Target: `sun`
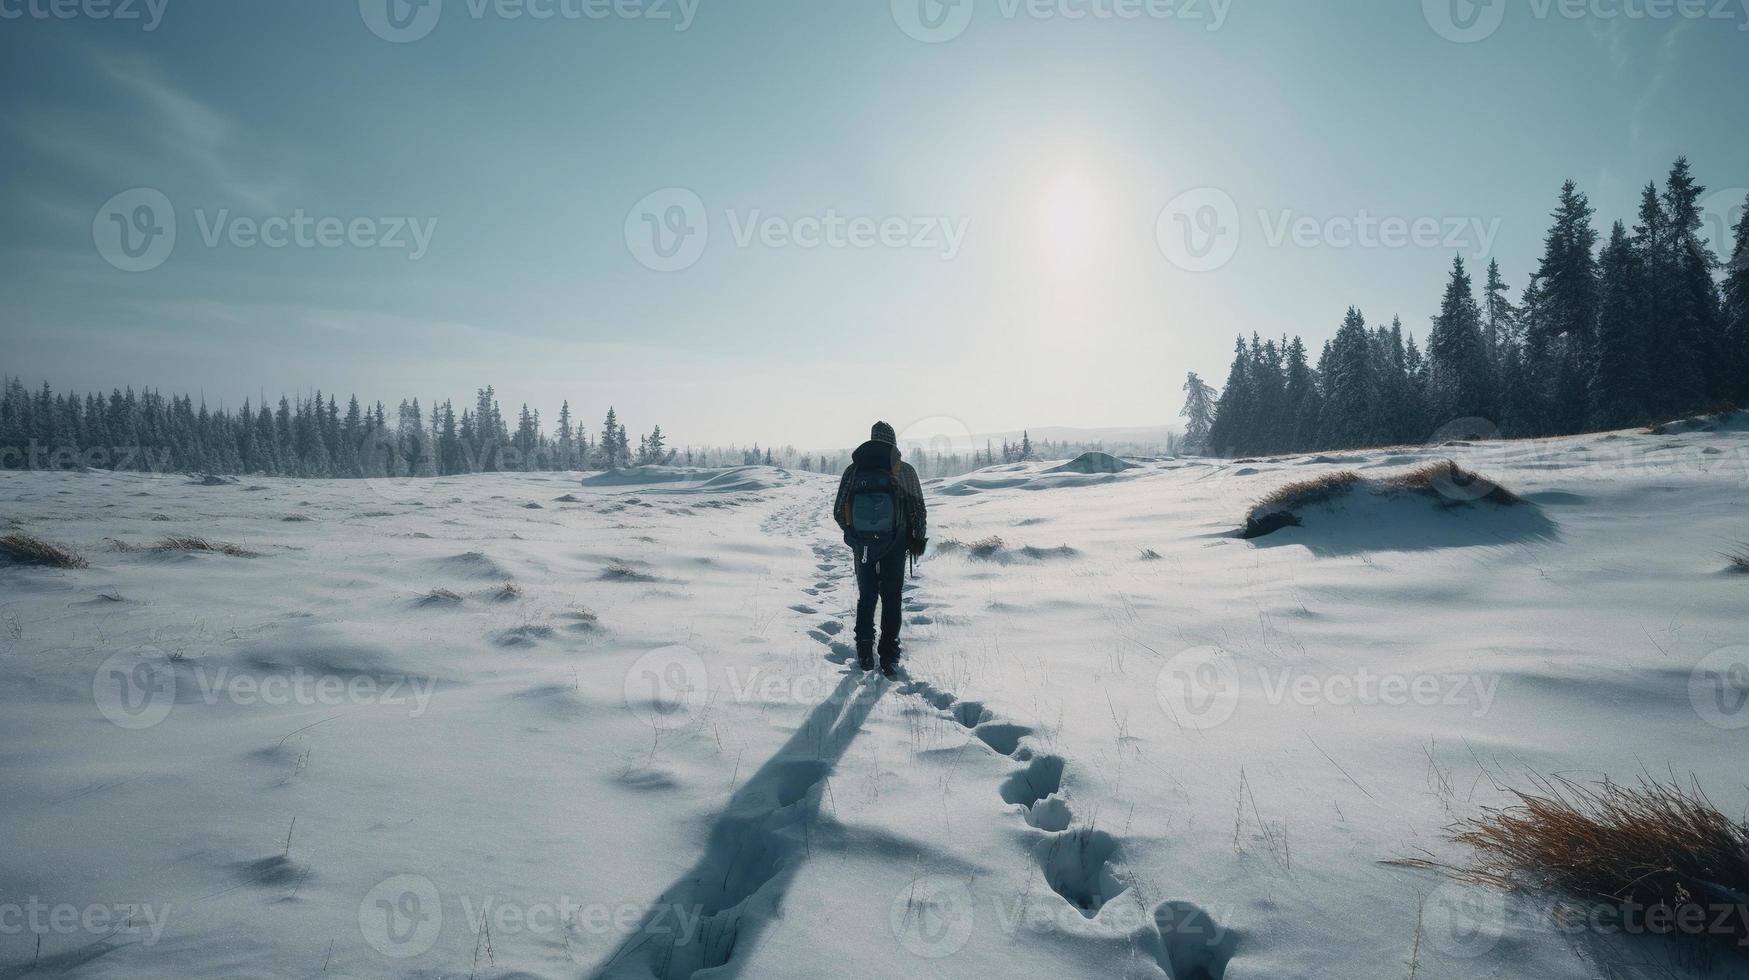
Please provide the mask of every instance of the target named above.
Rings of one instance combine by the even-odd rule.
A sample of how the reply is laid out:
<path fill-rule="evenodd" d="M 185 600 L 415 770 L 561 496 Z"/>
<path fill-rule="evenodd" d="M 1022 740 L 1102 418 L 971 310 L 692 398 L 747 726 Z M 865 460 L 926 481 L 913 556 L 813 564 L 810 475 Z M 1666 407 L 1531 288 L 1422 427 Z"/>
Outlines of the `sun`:
<path fill-rule="evenodd" d="M 1039 219 L 1040 237 L 1046 255 L 1057 264 L 1076 265 L 1095 257 L 1103 245 L 1106 218 L 1103 198 L 1095 185 L 1079 173 L 1066 173 L 1057 176 L 1048 184 L 1042 197 Z"/>

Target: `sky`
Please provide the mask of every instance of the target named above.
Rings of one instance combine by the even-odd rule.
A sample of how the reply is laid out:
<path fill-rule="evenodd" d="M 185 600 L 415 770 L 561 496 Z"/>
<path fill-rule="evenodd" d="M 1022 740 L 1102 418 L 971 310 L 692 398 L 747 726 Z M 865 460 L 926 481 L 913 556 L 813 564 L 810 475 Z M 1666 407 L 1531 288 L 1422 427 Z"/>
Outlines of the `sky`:
<path fill-rule="evenodd" d="M 0 373 L 80 391 L 130 385 L 198 394 L 213 406 L 318 389 L 373 400 L 456 398 L 494 384 L 508 413 L 526 401 L 551 425 L 563 399 L 592 427 L 611 403 L 635 432 L 660 423 L 672 444 L 792 444 L 805 449 L 852 445 L 874 417 L 948 432 L 1173 424 L 1187 370 L 1221 384 L 1236 334 L 1302 334 L 1316 351 L 1351 305 L 1424 336 L 1454 254 L 1481 265 L 1496 257 L 1516 293 L 1533 267 L 1561 181 L 1575 179 L 1607 222 L 1632 218 L 1640 187 L 1686 153 L 1713 196 L 1715 241 L 1749 186 L 1749 0 L 480 0 L 0 0 L 0 291 Z"/>

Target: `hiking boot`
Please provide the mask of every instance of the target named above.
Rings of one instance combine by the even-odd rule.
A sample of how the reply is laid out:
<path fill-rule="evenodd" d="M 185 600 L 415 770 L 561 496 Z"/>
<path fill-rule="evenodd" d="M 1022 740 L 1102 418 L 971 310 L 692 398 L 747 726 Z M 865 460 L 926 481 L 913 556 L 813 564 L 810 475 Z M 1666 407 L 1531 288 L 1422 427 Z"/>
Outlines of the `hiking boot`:
<path fill-rule="evenodd" d="M 872 643 L 861 642 L 857 643 L 857 658 L 858 666 L 865 672 L 872 672 L 875 668 L 874 648 Z"/>
<path fill-rule="evenodd" d="M 879 647 L 880 657 L 880 668 L 883 674 L 889 679 L 896 679 L 900 655 L 899 643 L 896 639 L 891 640 L 883 639 Z"/>

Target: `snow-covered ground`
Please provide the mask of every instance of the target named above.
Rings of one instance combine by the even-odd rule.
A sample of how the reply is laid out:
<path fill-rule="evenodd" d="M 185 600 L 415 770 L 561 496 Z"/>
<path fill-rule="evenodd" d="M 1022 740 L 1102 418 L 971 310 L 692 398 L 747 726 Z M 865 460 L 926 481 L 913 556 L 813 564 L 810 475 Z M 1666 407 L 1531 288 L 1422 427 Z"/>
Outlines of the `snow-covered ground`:
<path fill-rule="evenodd" d="M 1383 861 L 1463 858 L 1441 831 L 1538 775 L 1693 777 L 1728 814 L 1749 805 L 1742 767 L 1749 730 L 1749 583 L 1717 554 L 1749 536 L 1749 430 L 1741 425 L 1224 463 L 1174 458 L 1113 465 L 997 467 L 929 486 L 934 544 L 908 594 L 907 678 L 891 684 L 848 669 L 852 570 L 828 515 L 833 479 L 766 468 L 594 478 L 540 474 L 371 483 L 258 479 L 207 487 L 175 475 L 0 473 L 0 519 L 85 552 L 87 571 L 0 568 L 0 977 L 585 977 L 589 976 L 902 977 L 1594 977 L 1613 967 L 1688 970 L 1662 942 L 1559 923 L 1540 899 L 1505 896 Z M 1251 501 L 1287 482 L 1340 469 L 1386 474 L 1447 456 L 1490 473 L 1530 502 L 1520 509 L 1358 496 L 1254 542 L 1233 535 Z M 186 533 L 249 548 L 257 558 L 120 549 Z"/>

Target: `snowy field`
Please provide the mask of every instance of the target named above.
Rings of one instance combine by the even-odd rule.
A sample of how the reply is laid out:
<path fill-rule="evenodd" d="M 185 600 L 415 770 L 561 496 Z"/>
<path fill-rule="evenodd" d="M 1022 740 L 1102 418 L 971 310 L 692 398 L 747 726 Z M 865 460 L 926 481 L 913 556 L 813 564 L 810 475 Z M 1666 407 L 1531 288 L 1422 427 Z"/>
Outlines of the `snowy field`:
<path fill-rule="evenodd" d="M 1147 460 L 1115 473 L 1046 462 L 1004 466 L 929 485 L 933 545 L 909 591 L 906 676 L 894 684 L 848 670 L 852 567 L 828 514 L 833 478 L 767 468 L 586 477 L 537 474 L 388 482 L 256 480 L 205 486 L 181 476 L 0 472 L 0 520 L 83 552 L 90 569 L 0 568 L 0 978 L 25 977 L 1128 977 L 1223 978 L 1741 976 L 1729 958 L 1696 968 L 1665 943 L 1550 917 L 1546 900 L 1500 894 L 1385 861 L 1465 858 L 1442 831 L 1540 775 L 1694 778 L 1726 814 L 1746 810 L 1749 579 L 1718 555 L 1749 536 L 1749 428 L 1737 423 L 1512 443 L 1245 461 Z M 1341 469 L 1388 474 L 1448 456 L 1494 476 L 1529 502 L 1516 508 L 1358 495 L 1264 539 L 1234 536 L 1250 503 L 1284 483 Z M 138 549 L 170 535 L 198 535 L 254 556 Z"/>

